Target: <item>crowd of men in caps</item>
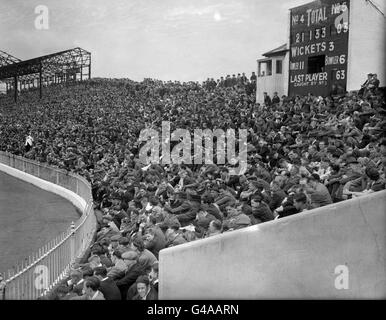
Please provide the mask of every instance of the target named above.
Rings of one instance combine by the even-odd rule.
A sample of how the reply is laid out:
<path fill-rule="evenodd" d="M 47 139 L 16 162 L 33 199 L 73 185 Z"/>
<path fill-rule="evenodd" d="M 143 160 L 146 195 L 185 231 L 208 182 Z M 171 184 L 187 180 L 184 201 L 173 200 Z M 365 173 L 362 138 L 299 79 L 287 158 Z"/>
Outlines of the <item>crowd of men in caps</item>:
<path fill-rule="evenodd" d="M 43 99 L 39 100 L 37 92 L 31 90 L 22 94 L 16 109 L 0 116 L 0 149 L 80 174 L 90 180 L 98 222 L 98 231 L 94 242 L 82 261 L 73 265 L 69 278 L 54 290 L 53 299 L 118 300 L 153 300 L 158 298 L 158 259 L 162 249 L 301 213 L 313 209 L 385 189 L 385 169 L 386 157 L 385 118 L 386 110 L 384 94 L 371 74 L 359 91 L 334 97 L 300 96 L 265 99 L 265 103 L 256 103 L 255 92 L 249 84 L 256 84 L 255 74 L 249 79 L 241 75 L 233 80 L 229 77 L 216 81 L 210 79 L 202 84 L 195 82 L 184 83 L 149 79 L 139 82 L 123 79 L 94 79 L 79 83 L 55 85 L 45 88 Z M 139 159 L 139 150 L 142 145 L 138 140 L 140 130 L 146 128 L 160 129 L 162 121 L 171 121 L 171 131 L 176 128 L 195 129 L 248 129 L 248 157 L 246 170 L 239 175 L 230 175 L 231 165 L 201 164 L 144 165 Z"/>

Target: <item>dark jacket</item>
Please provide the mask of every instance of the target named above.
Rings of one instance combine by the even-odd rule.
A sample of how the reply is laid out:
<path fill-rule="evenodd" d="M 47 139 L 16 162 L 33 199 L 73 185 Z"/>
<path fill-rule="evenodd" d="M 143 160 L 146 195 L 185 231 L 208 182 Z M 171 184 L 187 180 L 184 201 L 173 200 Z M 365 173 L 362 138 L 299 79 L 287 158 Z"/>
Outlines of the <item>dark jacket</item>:
<path fill-rule="evenodd" d="M 152 252 L 158 260 L 159 256 L 159 251 L 165 248 L 166 244 L 166 239 L 164 234 L 161 229 L 157 226 L 156 225 L 153 229 L 155 234 L 153 240 L 145 243 L 145 248 Z"/>
<path fill-rule="evenodd" d="M 131 285 L 136 281 L 139 276 L 144 274 L 145 270 L 144 266 L 138 262 L 132 266 L 125 274 L 123 278 L 117 281 L 116 284 L 120 290 L 122 299 L 125 299 L 126 297 L 127 292 Z"/>
<path fill-rule="evenodd" d="M 158 300 L 158 294 L 156 290 L 152 287 L 151 286 L 149 293 L 147 295 L 145 300 Z M 140 294 L 136 294 L 133 298 L 132 300 L 142 300 L 139 295 Z"/>
<path fill-rule="evenodd" d="M 100 286 L 99 290 L 103 293 L 105 299 L 108 300 L 121 300 L 121 293 L 118 287 L 114 281 L 112 279 L 108 278 L 106 280 L 102 280 L 100 283 Z"/>
<path fill-rule="evenodd" d="M 255 208 L 252 207 L 252 213 L 253 215 L 258 221 L 263 222 L 269 221 L 274 219 L 273 213 L 267 204 L 263 202 L 261 202 L 259 206 Z"/>
<path fill-rule="evenodd" d="M 197 213 L 201 206 L 200 202 L 194 201 L 187 201 L 183 203 L 184 209 L 184 211 L 181 211 L 179 214 L 173 210 L 172 209 L 172 213 L 177 213 L 177 218 L 182 226 L 186 226 L 190 224 L 195 218 Z"/>

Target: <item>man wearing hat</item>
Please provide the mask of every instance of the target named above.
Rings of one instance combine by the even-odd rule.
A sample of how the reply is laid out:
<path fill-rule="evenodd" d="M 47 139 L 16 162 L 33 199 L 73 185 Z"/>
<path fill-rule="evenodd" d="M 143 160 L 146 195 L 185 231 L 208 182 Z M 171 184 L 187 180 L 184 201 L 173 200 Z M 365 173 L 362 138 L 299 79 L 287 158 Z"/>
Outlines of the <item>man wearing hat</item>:
<path fill-rule="evenodd" d="M 373 77 L 373 75 L 374 74 L 371 73 L 367 74 L 367 76 L 368 77 L 366 81 L 361 85 L 361 89 L 358 91 L 358 95 L 360 95 L 360 96 L 365 94 L 369 84 Z"/>
<path fill-rule="evenodd" d="M 133 251 L 128 251 L 122 254 L 122 258 L 128 267 L 123 278 L 119 279 L 116 284 L 120 290 L 121 294 L 122 300 L 126 300 L 127 291 L 130 287 L 136 280 L 139 276 L 145 273 L 145 266 L 141 264 L 138 260 L 139 257 L 137 252 Z"/>

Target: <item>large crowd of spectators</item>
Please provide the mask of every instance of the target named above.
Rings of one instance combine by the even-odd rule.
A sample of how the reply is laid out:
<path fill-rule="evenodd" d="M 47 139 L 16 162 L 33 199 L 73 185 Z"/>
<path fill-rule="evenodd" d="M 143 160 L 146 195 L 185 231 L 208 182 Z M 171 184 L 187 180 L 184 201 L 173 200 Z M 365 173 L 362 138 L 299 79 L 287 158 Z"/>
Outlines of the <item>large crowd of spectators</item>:
<path fill-rule="evenodd" d="M 386 110 L 384 93 L 379 89 L 348 93 L 337 97 L 300 96 L 275 98 L 269 105 L 256 103 L 254 91 L 248 86 L 254 79 L 248 80 L 243 74 L 233 80 L 230 76 L 217 82 L 210 78 L 202 84 L 194 83 L 166 82 L 150 79 L 139 82 L 123 79 L 94 79 L 74 84 L 55 85 L 45 89 L 41 101 L 35 91 L 24 92 L 13 110 L 0 113 L 0 150 L 9 152 L 80 174 L 90 181 L 99 225 L 95 241 L 90 250 L 86 260 L 74 265 L 69 280 L 56 289 L 56 299 L 157 299 L 158 285 L 158 258 L 162 249 L 300 213 L 312 209 L 385 189 L 385 167 L 386 159 L 385 118 Z M 146 127 L 160 128 L 162 121 L 170 121 L 172 130 L 179 128 L 190 129 L 248 129 L 248 168 L 242 175 L 232 176 L 228 165 L 142 164 L 139 158 L 139 132 Z"/>

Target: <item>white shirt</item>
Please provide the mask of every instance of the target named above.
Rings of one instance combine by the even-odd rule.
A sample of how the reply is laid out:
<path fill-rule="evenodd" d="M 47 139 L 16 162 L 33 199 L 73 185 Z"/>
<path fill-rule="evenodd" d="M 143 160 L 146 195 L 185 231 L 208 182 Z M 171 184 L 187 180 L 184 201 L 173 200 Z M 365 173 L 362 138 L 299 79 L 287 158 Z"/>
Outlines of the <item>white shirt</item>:
<path fill-rule="evenodd" d="M 25 145 L 29 144 L 28 145 L 32 146 L 33 140 L 32 136 L 28 135 L 30 136 L 27 136 L 25 144 Z"/>
<path fill-rule="evenodd" d="M 91 300 L 95 300 L 95 299 L 99 293 L 99 290 L 97 290 L 92 297 Z"/>

